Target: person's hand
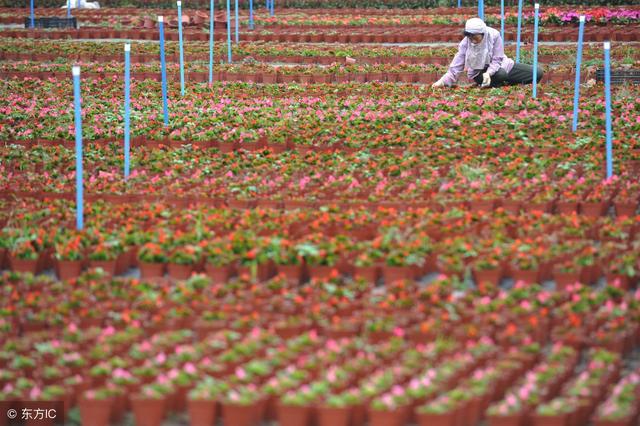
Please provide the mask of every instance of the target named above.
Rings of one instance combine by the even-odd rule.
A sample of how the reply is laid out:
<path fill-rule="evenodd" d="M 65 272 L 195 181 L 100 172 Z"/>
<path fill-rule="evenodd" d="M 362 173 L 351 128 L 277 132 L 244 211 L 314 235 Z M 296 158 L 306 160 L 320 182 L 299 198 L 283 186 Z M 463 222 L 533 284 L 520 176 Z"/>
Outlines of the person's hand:
<path fill-rule="evenodd" d="M 432 84 L 431 88 L 440 88 L 445 86 L 443 78 L 440 78 L 439 80 Z"/>
<path fill-rule="evenodd" d="M 487 72 L 483 74 L 483 81 L 481 85 L 481 87 L 486 88 L 484 87 L 489 87 L 491 83 L 491 77 L 489 73 L 490 72 Z"/>

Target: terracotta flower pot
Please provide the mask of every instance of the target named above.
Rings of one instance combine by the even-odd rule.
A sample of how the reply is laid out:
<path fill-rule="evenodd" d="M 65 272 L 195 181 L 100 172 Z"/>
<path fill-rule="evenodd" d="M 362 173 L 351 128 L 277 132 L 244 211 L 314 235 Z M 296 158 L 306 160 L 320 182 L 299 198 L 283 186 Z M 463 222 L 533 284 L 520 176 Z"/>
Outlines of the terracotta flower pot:
<path fill-rule="evenodd" d="M 382 271 L 385 283 L 388 284 L 399 281 L 406 280 L 413 280 L 415 277 L 415 268 L 408 266 L 384 266 Z"/>
<path fill-rule="evenodd" d="M 167 398 L 148 398 L 140 395 L 136 395 L 131 400 L 131 404 L 135 420 L 136 426 L 159 426 L 162 424 L 165 414 L 167 403 Z"/>
<path fill-rule="evenodd" d="M 615 205 L 616 214 L 620 217 L 628 217 L 632 216 L 636 213 L 637 209 L 638 203 L 634 202 L 616 202 Z"/>
<path fill-rule="evenodd" d="M 102 400 L 94 399 L 87 399 L 83 397 L 79 402 L 79 406 L 81 421 L 81 425 L 102 426 L 108 426 L 110 420 L 112 408 L 114 404 L 114 399 L 111 398 Z"/>
<path fill-rule="evenodd" d="M 580 275 L 582 274 L 579 272 L 571 272 L 565 273 L 557 271 L 553 271 L 553 276 L 556 283 L 556 290 L 562 290 L 567 288 L 565 287 L 581 282 Z"/>
<path fill-rule="evenodd" d="M 576 202 L 558 202 L 556 206 L 556 209 L 559 214 L 566 214 L 577 213 L 578 209 L 578 203 Z"/>
<path fill-rule="evenodd" d="M 302 278 L 302 274 L 303 270 L 302 265 L 298 264 L 299 265 L 278 265 L 277 267 L 278 273 L 284 275 L 289 282 L 297 284 L 301 282 Z"/>
<path fill-rule="evenodd" d="M 80 274 L 82 270 L 82 261 L 79 260 L 75 261 L 57 261 L 57 275 L 60 280 L 68 280 L 77 278 Z"/>
<path fill-rule="evenodd" d="M 417 421 L 419 426 L 456 426 L 457 424 L 458 418 L 457 414 L 458 410 L 454 410 L 446 413 L 434 414 L 426 414 L 428 413 L 417 414 Z"/>
<path fill-rule="evenodd" d="M 408 416 L 408 407 L 402 407 L 391 411 L 381 410 L 377 410 L 369 409 L 369 426 L 403 426 L 407 420 Z"/>
<path fill-rule="evenodd" d="M 488 426 L 526 426 L 525 415 L 522 413 L 518 413 L 516 414 L 502 416 L 496 415 L 489 415 L 487 422 Z"/>
<path fill-rule="evenodd" d="M 322 406 L 318 408 L 318 426 L 350 426 L 352 408 L 350 407 L 339 408 L 327 407 Z"/>
<path fill-rule="evenodd" d="M 490 270 L 474 270 L 474 278 L 477 284 L 483 283 L 487 283 L 497 285 L 499 284 L 503 274 L 501 268 Z"/>
<path fill-rule="evenodd" d="M 187 407 L 189 416 L 190 426 L 211 426 L 216 423 L 217 411 L 217 402 L 214 400 L 187 400 Z"/>
<path fill-rule="evenodd" d="M 277 404 L 277 417 L 279 426 L 308 426 L 310 422 L 312 413 L 312 406 L 293 406 L 281 404 Z"/>
<path fill-rule="evenodd" d="M 139 266 L 140 270 L 141 278 L 145 279 L 154 278 L 160 278 L 164 276 L 165 267 L 165 263 L 154 263 L 139 261 Z"/>
<path fill-rule="evenodd" d="M 603 216 L 606 212 L 608 208 L 608 203 L 604 202 L 585 202 L 581 203 L 580 210 L 581 214 L 590 217 L 599 217 Z"/>
<path fill-rule="evenodd" d="M 315 279 L 327 279 L 331 277 L 333 270 L 337 270 L 337 268 L 332 266 L 308 266 L 310 276 Z"/>
<path fill-rule="evenodd" d="M 38 266 L 38 260 L 27 260 L 19 259 L 9 255 L 9 259 L 8 263 L 9 263 L 11 269 L 15 272 L 28 272 L 34 274 L 39 273 Z"/>
<path fill-rule="evenodd" d="M 226 283 L 232 275 L 233 270 L 231 266 L 214 266 L 210 264 L 205 264 L 205 270 L 207 274 L 211 279 L 214 284 L 219 284 Z"/>
<path fill-rule="evenodd" d="M 194 269 L 194 265 L 183 265 L 179 264 L 169 263 L 167 266 L 169 276 L 177 280 L 184 280 L 188 279 L 191 275 Z"/>
<path fill-rule="evenodd" d="M 532 426 L 570 426 L 569 421 L 569 414 L 565 413 L 564 414 L 552 415 L 542 415 L 534 414 L 532 417 Z"/>
<path fill-rule="evenodd" d="M 117 274 L 116 262 L 117 261 L 114 260 L 110 261 L 91 261 L 90 263 L 90 267 L 93 268 L 100 268 L 104 270 L 107 274 L 112 276 Z"/>
<path fill-rule="evenodd" d="M 249 405 L 238 405 L 227 403 L 222 405 L 223 425 L 246 426 L 255 426 L 258 422 L 259 412 L 257 403 Z"/>
<path fill-rule="evenodd" d="M 522 281 L 529 284 L 537 283 L 539 282 L 540 272 L 538 269 L 532 270 L 520 270 L 512 267 L 511 272 L 511 277 L 516 281 Z"/>
<path fill-rule="evenodd" d="M 380 274 L 380 268 L 376 266 L 358 267 L 356 265 L 355 269 L 354 274 L 356 278 L 362 279 L 370 283 L 374 284 L 378 281 Z"/>

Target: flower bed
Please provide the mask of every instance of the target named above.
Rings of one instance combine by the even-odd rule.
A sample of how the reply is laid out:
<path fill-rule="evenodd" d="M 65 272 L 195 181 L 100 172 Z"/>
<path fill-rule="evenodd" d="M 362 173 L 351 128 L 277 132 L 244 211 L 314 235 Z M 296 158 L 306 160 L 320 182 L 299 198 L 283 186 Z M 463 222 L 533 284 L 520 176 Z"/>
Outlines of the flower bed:
<path fill-rule="evenodd" d="M 216 285 L 202 275 L 176 285 L 164 281 L 110 280 L 97 270 L 73 281 L 74 293 L 68 294 L 65 283 L 54 283 L 45 277 L 11 274 L 0 277 L 6 295 L 19 290 L 23 298 L 3 297 L 0 324 L 4 333 L 0 362 L 3 399 L 64 399 L 68 408 L 77 407 L 83 424 L 105 424 L 110 419 L 118 421 L 130 410 L 134 418 L 157 424 L 169 413 L 188 413 L 192 425 L 222 417 L 224 424 L 253 424 L 264 419 L 279 419 L 280 424 L 298 423 L 349 424 L 349 420 L 403 424 L 413 418 L 421 424 L 444 418 L 464 418 L 467 425 L 487 416 L 491 419 L 518 412 L 518 401 L 550 401 L 537 409 L 535 418 L 582 407 L 578 401 L 561 405 L 562 398 L 577 398 L 588 403 L 582 412 L 587 420 L 598 404 L 609 407 L 614 399 L 624 401 L 627 383 L 634 385 L 636 376 L 622 372 L 620 358 L 628 349 L 590 349 L 587 366 L 572 370 L 578 359 L 575 340 L 556 337 L 568 319 L 593 331 L 608 330 L 622 318 L 626 321 L 620 332 L 637 344 L 640 315 L 639 297 L 611 288 L 595 290 L 577 286 L 568 292 L 549 292 L 537 286 L 518 286 L 511 292 L 490 287 L 454 296 L 455 281 L 442 276 L 425 288 L 401 281 L 381 294 L 359 281 L 319 280 L 302 287 L 277 277 L 258 287 L 243 279 Z M 385 314 L 392 333 L 383 335 L 366 325 Z M 598 386 L 616 381 L 625 376 L 608 401 Z M 590 312 L 577 308 L 591 300 L 599 309 L 594 321 Z M 555 342 L 548 354 L 540 350 L 549 337 Z M 596 419 L 612 416 L 610 408 L 598 410 Z M 358 326 L 368 330 L 359 338 Z"/>

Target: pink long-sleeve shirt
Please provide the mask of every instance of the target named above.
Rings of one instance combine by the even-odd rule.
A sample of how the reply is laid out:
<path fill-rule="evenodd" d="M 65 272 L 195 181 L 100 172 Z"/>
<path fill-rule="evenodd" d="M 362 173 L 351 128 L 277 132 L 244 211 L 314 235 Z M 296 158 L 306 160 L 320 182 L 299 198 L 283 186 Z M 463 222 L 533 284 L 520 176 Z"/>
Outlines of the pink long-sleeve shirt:
<path fill-rule="evenodd" d="M 506 56 L 504 52 L 504 48 L 502 38 L 499 31 L 492 28 L 488 27 L 487 32 L 489 52 L 491 53 L 491 57 L 488 69 L 489 74 L 493 76 L 500 68 L 504 69 L 508 74 L 514 66 L 514 61 Z M 443 79 L 444 84 L 448 86 L 453 85 L 458 79 L 459 75 L 464 69 L 466 61 L 467 49 L 470 42 L 467 36 L 459 44 L 458 51 L 450 65 L 448 70 Z M 468 78 L 471 80 L 478 75 L 477 70 L 468 69 L 467 72 Z"/>

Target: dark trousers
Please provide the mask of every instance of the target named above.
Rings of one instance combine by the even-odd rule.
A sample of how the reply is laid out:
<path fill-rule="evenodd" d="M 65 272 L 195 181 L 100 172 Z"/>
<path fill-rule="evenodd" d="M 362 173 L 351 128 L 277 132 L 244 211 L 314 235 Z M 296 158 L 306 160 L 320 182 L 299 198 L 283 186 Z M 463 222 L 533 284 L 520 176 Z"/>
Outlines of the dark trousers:
<path fill-rule="evenodd" d="M 506 85 L 529 84 L 533 83 L 533 66 L 528 64 L 516 63 L 508 74 L 504 69 L 500 68 L 491 78 L 491 82 L 490 87 L 500 87 Z M 488 69 L 488 65 L 473 79 L 479 86 L 483 80 L 482 75 Z M 538 65 L 537 76 L 537 82 L 539 83 L 543 76 L 543 69 Z"/>

